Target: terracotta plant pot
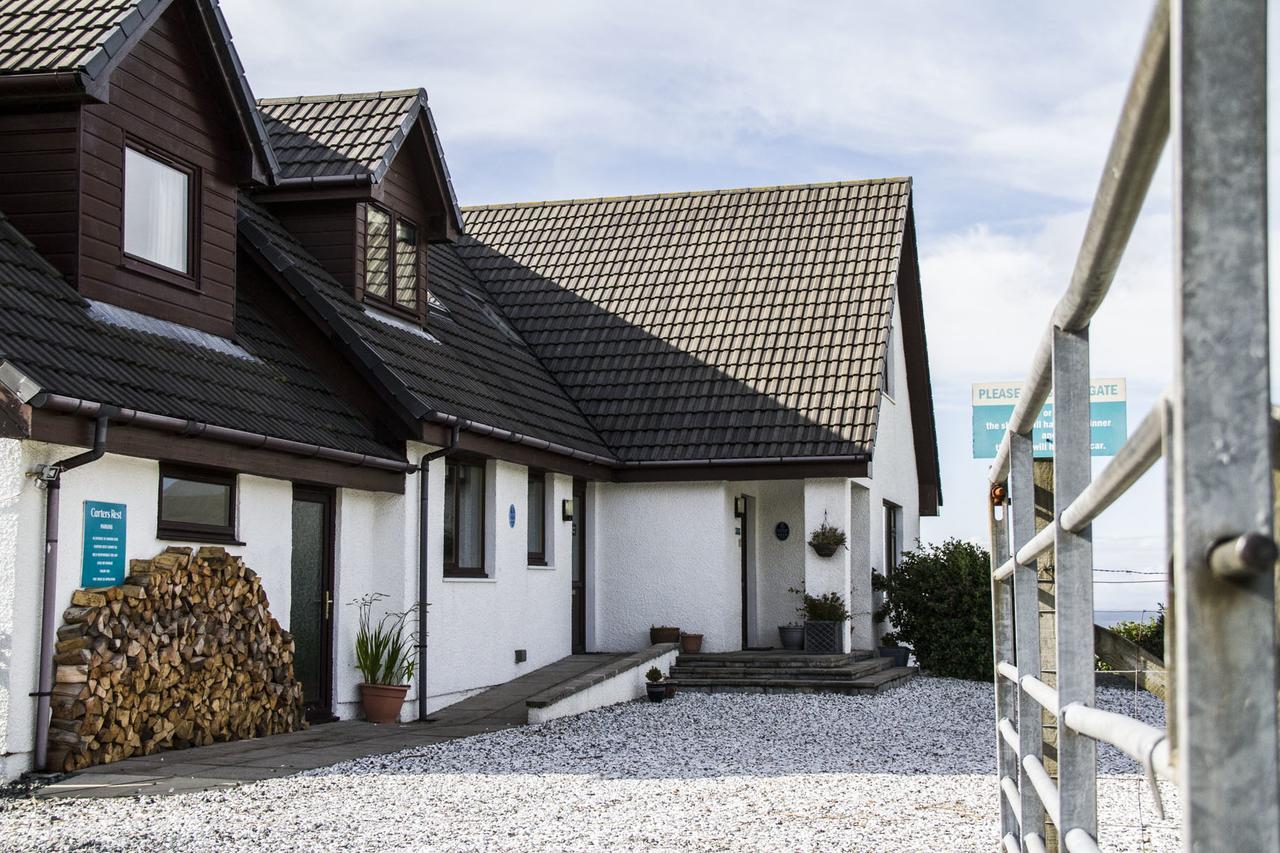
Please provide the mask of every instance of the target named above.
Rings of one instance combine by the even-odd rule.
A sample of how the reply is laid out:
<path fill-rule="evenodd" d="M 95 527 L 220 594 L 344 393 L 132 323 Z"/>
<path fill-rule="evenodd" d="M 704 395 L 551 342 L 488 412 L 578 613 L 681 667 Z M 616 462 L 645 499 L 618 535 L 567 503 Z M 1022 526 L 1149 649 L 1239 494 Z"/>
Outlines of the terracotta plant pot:
<path fill-rule="evenodd" d="M 648 682 L 646 685 L 647 696 L 650 702 L 657 703 L 664 700 L 666 693 L 666 686 L 661 682 Z"/>
<path fill-rule="evenodd" d="M 681 634 L 680 629 L 675 627 L 651 627 L 650 632 L 650 641 L 651 645 L 670 643 L 679 643 Z"/>
<path fill-rule="evenodd" d="M 381 724 L 398 722 L 399 714 L 409 688 L 408 685 L 384 685 L 361 683 L 360 688 L 362 708 L 367 721 Z"/>
<path fill-rule="evenodd" d="M 698 634 L 687 633 L 682 635 L 680 640 L 682 652 L 689 654 L 695 654 L 701 651 L 704 635 Z"/>

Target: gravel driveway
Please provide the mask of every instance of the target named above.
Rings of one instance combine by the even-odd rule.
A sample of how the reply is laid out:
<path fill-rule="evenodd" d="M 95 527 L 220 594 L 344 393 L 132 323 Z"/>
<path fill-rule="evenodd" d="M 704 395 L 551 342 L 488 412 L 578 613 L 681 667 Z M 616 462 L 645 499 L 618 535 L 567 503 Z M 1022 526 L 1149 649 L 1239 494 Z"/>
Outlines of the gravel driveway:
<path fill-rule="evenodd" d="M 660 705 L 632 703 L 538 726 L 505 731 L 216 792 L 127 800 L 0 801 L 0 850 L 190 850 L 209 851 L 308 850 L 728 850 L 991 851 L 997 842 L 991 686 L 920 677 L 901 688 L 870 696 L 683 695 Z M 1104 749 L 1099 792 L 1104 850 L 1177 850 L 1172 824 L 1154 821 L 1153 804 L 1131 761 Z M 1098 704 L 1161 724 L 1162 704 L 1145 694 L 1102 689 Z M 1176 815 L 1174 792 L 1166 788 L 1165 805 Z"/>

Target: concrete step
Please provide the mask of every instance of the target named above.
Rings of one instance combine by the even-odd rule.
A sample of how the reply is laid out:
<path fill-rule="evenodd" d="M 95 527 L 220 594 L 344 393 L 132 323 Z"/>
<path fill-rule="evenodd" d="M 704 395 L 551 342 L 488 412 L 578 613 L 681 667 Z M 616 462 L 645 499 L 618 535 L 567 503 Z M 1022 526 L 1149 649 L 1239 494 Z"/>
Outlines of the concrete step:
<path fill-rule="evenodd" d="M 894 667 L 855 680 L 819 679 L 685 678 L 672 680 L 678 691 L 709 693 L 761 693 L 766 694 L 811 693 L 862 694 L 873 693 L 904 682 L 916 674 L 915 667 Z"/>
<path fill-rule="evenodd" d="M 848 654 L 826 655 L 811 655 L 800 652 L 746 652 L 683 654 L 678 655 L 677 665 L 695 665 L 712 667 L 731 666 L 744 666 L 786 668 L 819 668 L 823 667 L 836 668 L 871 659 L 877 656 L 869 651 L 855 651 Z"/>
<path fill-rule="evenodd" d="M 730 678 L 850 680 L 876 673 L 891 667 L 893 662 L 887 658 L 878 658 L 842 667 L 760 667 L 749 665 L 710 666 L 704 665 L 682 665 L 678 660 L 671 670 L 671 678 L 723 679 Z"/>

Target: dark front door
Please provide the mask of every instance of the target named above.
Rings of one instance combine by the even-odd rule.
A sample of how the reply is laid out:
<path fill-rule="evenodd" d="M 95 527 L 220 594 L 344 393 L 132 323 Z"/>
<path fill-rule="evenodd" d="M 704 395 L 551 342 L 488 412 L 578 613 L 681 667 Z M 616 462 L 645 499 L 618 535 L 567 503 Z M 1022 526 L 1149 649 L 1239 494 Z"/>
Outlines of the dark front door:
<path fill-rule="evenodd" d="M 586 485 L 584 481 L 574 480 L 573 501 L 572 580 L 572 652 L 576 654 L 585 653 L 586 615 L 585 576 L 586 548 Z"/>
<path fill-rule="evenodd" d="M 334 493 L 330 490 L 295 486 L 293 495 L 290 630 L 295 642 L 294 675 L 302 685 L 307 717 L 313 721 L 332 720 L 332 635 L 334 571 Z"/>

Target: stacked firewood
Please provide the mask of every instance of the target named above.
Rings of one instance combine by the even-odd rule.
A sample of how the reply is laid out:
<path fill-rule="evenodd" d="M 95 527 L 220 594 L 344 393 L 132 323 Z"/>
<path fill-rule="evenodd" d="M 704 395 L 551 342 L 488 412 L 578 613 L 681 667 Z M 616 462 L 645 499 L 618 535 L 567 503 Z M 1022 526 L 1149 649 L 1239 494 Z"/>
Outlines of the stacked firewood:
<path fill-rule="evenodd" d="M 238 558 L 217 547 L 203 547 L 193 556 L 190 548 L 170 548 L 152 560 L 131 560 L 129 575 L 121 586 L 76 590 L 57 635 L 49 751 L 49 768 L 71 770 L 164 750 L 292 731 L 305 727 L 301 686 L 293 677 L 293 639 L 270 614 L 261 579 Z"/>

